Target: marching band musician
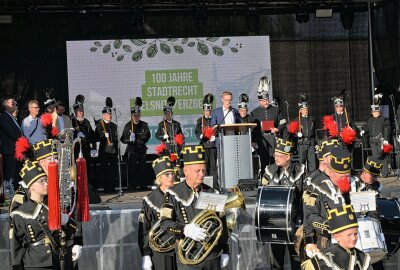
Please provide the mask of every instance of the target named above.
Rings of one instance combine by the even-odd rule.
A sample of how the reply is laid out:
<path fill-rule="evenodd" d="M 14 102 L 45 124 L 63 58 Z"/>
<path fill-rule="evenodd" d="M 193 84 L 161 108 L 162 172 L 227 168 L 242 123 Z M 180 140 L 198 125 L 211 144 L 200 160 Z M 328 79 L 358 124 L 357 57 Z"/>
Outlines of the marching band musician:
<path fill-rule="evenodd" d="M 383 161 L 380 159 L 376 158 L 372 156 L 368 156 L 363 168 L 363 169 L 359 177 L 361 179 L 362 183 L 358 189 L 358 191 L 375 191 L 378 197 L 383 185 L 377 180 L 377 179 L 381 172 L 383 165 Z"/>
<path fill-rule="evenodd" d="M 164 114 L 164 119 L 159 123 L 158 128 L 156 134 L 156 138 L 161 141 L 166 143 L 168 151 L 176 153 L 180 153 L 180 146 L 176 142 L 174 137 L 178 134 L 182 134 L 181 124 L 177 121 L 173 119 L 173 107 L 175 103 L 175 98 L 171 96 L 167 100 L 167 105 L 163 108 Z"/>
<path fill-rule="evenodd" d="M 103 171 L 103 185 L 105 193 L 113 193 L 115 190 L 117 175 L 118 149 L 117 127 L 115 123 L 112 122 L 112 109 L 113 103 L 111 98 L 107 97 L 106 100 L 106 106 L 102 110 L 102 119 L 97 123 L 95 131 L 96 141 L 100 141 L 99 150 L 99 157 Z"/>
<path fill-rule="evenodd" d="M 350 203 L 349 191 L 356 191 L 356 188 L 359 184 L 359 179 L 355 177 L 350 177 L 351 165 L 351 156 L 349 151 L 342 147 L 333 147 L 330 156 L 330 164 L 325 172 L 328 177 L 322 180 L 311 182 L 311 188 L 310 193 L 304 202 L 304 227 L 310 227 L 313 232 L 315 244 L 309 242 L 306 235 L 306 254 L 310 257 L 316 249 L 323 250 L 330 246 L 330 240 L 328 218 L 328 210 Z"/>
<path fill-rule="evenodd" d="M 369 135 L 369 142 L 371 149 L 372 155 L 373 157 L 382 159 L 383 155 L 382 150 L 382 145 L 388 143 L 390 136 L 390 123 L 388 119 L 381 115 L 380 106 L 380 100 L 383 94 L 379 94 L 374 96 L 374 103 L 375 104 L 371 105 L 372 117 L 368 118 L 367 124 L 364 130 L 360 131 L 360 136 Z M 387 177 L 388 173 L 388 164 L 386 158 L 383 160 L 382 177 Z"/>
<path fill-rule="evenodd" d="M 166 190 L 173 187 L 174 183 L 174 167 L 168 156 L 163 156 L 153 161 L 153 167 L 156 177 L 155 183 L 158 187 L 145 197 L 144 198 L 141 212 L 139 216 L 139 226 L 138 243 L 142 257 L 142 270 L 149 270 L 153 269 L 158 270 L 172 270 L 177 269 L 176 263 L 176 259 L 174 250 L 162 253 L 156 250 L 152 250 L 149 244 L 149 231 L 160 218 L 160 210 L 164 202 L 164 197 Z"/>
<path fill-rule="evenodd" d="M 309 115 L 309 111 L 308 106 L 307 97 L 303 92 L 300 96 L 301 102 L 297 105 L 299 105 L 299 116 L 298 118 L 300 130 L 297 135 L 298 139 L 298 144 L 299 162 L 304 165 L 307 161 L 307 169 L 309 172 L 313 172 L 316 170 L 315 149 L 315 121 L 313 117 Z"/>
<path fill-rule="evenodd" d="M 278 107 L 269 101 L 269 87 L 270 80 L 266 77 L 260 78 L 257 94 L 260 106 L 252 111 L 251 114 L 252 118 L 256 121 L 257 127 L 253 131 L 254 139 L 257 145 L 257 151 L 260 157 L 261 163 L 261 173 L 263 174 L 266 166 L 273 163 L 273 157 L 276 138 L 280 132 L 281 134 L 285 127 L 286 121 Z"/>
<path fill-rule="evenodd" d="M 297 206 L 297 214 L 302 218 L 302 205 L 301 201 L 303 188 L 303 181 L 306 174 L 305 165 L 291 162 L 294 145 L 294 142 L 284 139 L 278 138 L 276 143 L 274 155 L 275 159 L 275 163 L 267 166 L 262 180 L 262 185 L 274 185 L 295 186 L 296 188 L 295 202 L 292 203 Z M 279 244 L 271 244 L 270 249 L 271 269 L 284 269 L 284 257 L 286 246 Z M 300 263 L 295 256 L 297 256 L 293 245 L 287 245 L 289 253 L 292 269 L 300 269 Z"/>
<path fill-rule="evenodd" d="M 203 183 L 205 172 L 204 146 L 199 145 L 194 145 L 190 146 L 185 146 L 183 150 L 184 163 L 184 172 L 186 179 L 167 191 L 164 204 L 161 210 L 161 229 L 167 232 L 178 240 L 187 237 L 195 240 L 195 252 L 204 247 L 200 242 L 206 239 L 206 230 L 200 227 L 196 224 L 190 222 L 201 210 L 195 208 L 196 203 L 200 192 L 215 193 L 216 191 Z M 228 231 L 225 216 L 221 217 L 222 225 L 222 232 L 217 244 L 213 248 L 208 255 L 205 260 L 200 262 L 196 265 L 186 265 L 177 260 L 178 270 L 194 269 L 199 270 L 218 270 L 228 265 L 229 259 Z"/>
<path fill-rule="evenodd" d="M 74 137 L 77 138 L 77 137 L 81 139 L 80 145 L 78 144 L 75 145 L 74 154 L 75 158 L 79 157 L 80 150 L 82 150 L 83 157 L 85 158 L 89 168 L 92 163 L 92 158 L 97 155 L 96 144 L 96 140 L 94 131 L 91 126 L 90 122 L 84 116 L 84 105 L 85 97 L 82 95 L 78 95 L 75 100 L 75 104 L 73 104 L 74 116 L 71 120 L 72 120 L 72 126 L 74 129 Z M 88 173 L 90 185 L 96 186 L 94 180 Z"/>
<path fill-rule="evenodd" d="M 344 205 L 334 209 L 329 210 L 327 215 L 332 238 L 338 242 L 332 245 L 331 247 L 325 250 L 316 252 L 314 257 L 304 262 L 302 265 L 302 270 L 314 270 L 337 269 L 346 269 L 363 270 L 370 269 L 370 256 L 359 250 L 355 247 L 358 237 L 358 227 L 357 218 L 352 206 L 350 205 Z"/>
<path fill-rule="evenodd" d="M 128 169 L 128 189 L 131 191 L 135 190 L 138 185 L 142 190 L 146 190 L 147 188 L 144 175 L 144 171 L 146 163 L 146 156 L 147 148 L 146 144 L 149 140 L 151 136 L 150 131 L 148 127 L 148 123 L 141 120 L 141 113 L 142 99 L 138 96 L 135 101 L 135 106 L 131 108 L 131 120 L 125 125 L 120 141 L 127 145 L 125 152 L 126 157 L 127 155 Z"/>
<path fill-rule="evenodd" d="M 217 150 L 215 142 L 216 138 L 213 132 L 207 136 L 206 132 L 207 128 L 211 130 L 213 127 L 211 124 L 213 101 L 214 97 L 210 92 L 204 97 L 203 104 L 203 115 L 197 120 L 197 124 L 195 130 L 196 137 L 200 140 L 200 144 L 204 146 L 205 154 L 206 174 L 207 176 L 211 175 L 213 178 L 213 189 L 219 190 L 218 176 L 217 165 Z"/>
<path fill-rule="evenodd" d="M 239 100 L 238 106 L 239 114 L 239 123 L 253 123 L 254 120 L 253 120 L 252 116 L 248 114 L 248 107 L 247 105 L 249 101 L 249 98 L 247 94 L 244 93 L 240 95 Z"/>

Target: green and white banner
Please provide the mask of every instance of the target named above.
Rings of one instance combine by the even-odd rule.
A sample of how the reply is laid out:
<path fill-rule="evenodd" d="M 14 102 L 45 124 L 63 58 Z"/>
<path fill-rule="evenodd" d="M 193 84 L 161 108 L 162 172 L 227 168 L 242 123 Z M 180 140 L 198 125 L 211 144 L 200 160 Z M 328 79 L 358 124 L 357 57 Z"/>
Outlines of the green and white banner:
<path fill-rule="evenodd" d="M 101 111 L 105 104 L 106 97 L 111 97 L 113 101 L 115 110 L 114 123 L 118 117 L 119 132 L 121 135 L 124 126 L 130 119 L 130 107 L 134 106 L 135 98 L 139 95 L 143 99 L 142 120 L 148 122 L 152 133 L 152 137 L 149 143 L 149 153 L 153 152 L 155 146 L 161 143 L 154 138 L 158 123 L 163 119 L 163 109 L 169 96 L 174 96 L 176 101 L 173 111 L 175 120 L 181 123 L 187 144 L 194 144 L 198 142 L 194 133 L 196 121 L 201 115 L 203 98 L 208 93 L 214 93 L 214 106 L 221 106 L 221 93 L 226 90 L 233 93 L 233 107 L 237 107 L 238 100 L 240 93 L 246 93 L 250 96 L 249 109 L 253 109 L 258 105 L 256 93 L 259 77 L 266 76 L 271 77 L 269 36 L 257 36 L 253 37 L 225 37 L 146 39 L 107 40 L 83 41 L 67 41 L 69 100 L 71 107 L 75 100 L 76 95 L 81 94 L 85 95 L 85 117 L 89 119 L 94 128 L 93 119 L 101 119 Z"/>

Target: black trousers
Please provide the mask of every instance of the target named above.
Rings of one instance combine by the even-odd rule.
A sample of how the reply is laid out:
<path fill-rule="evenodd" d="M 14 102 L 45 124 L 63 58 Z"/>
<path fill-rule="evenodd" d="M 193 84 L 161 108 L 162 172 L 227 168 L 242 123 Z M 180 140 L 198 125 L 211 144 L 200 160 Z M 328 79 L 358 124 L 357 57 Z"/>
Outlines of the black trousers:
<path fill-rule="evenodd" d="M 293 270 L 300 270 L 300 261 L 297 254 L 294 249 L 294 246 L 291 244 L 286 245 L 282 244 L 270 244 L 270 257 L 271 269 L 284 269 L 284 262 L 286 247 L 288 248 L 289 256 L 290 256 L 291 268 Z"/>
<path fill-rule="evenodd" d="M 102 153 L 99 156 L 103 174 L 102 177 L 102 185 L 106 193 L 111 193 L 115 192 L 115 188 L 117 184 L 118 172 L 118 161 L 117 156 L 116 154 Z"/>
<path fill-rule="evenodd" d="M 257 152 L 260 158 L 261 168 L 261 175 L 263 175 L 265 171 L 266 166 L 271 164 L 274 163 L 274 157 L 273 157 L 276 140 L 275 141 L 275 136 L 272 134 L 263 134 L 260 139 L 257 140 L 257 148 L 258 146 Z"/>
<path fill-rule="evenodd" d="M 370 141 L 369 139 L 372 155 L 372 156 L 376 158 L 383 159 L 383 165 L 381 173 L 382 176 L 387 176 L 388 174 L 388 163 L 386 158 L 384 158 L 383 153 L 381 147 L 381 142 L 380 138 L 370 138 Z"/>
<path fill-rule="evenodd" d="M 126 152 L 127 156 L 128 180 L 128 187 L 130 191 L 135 190 L 136 186 L 139 186 L 143 188 L 147 186 L 146 185 L 144 175 L 144 171 L 146 163 L 146 152 Z"/>
<path fill-rule="evenodd" d="M 165 255 L 163 253 L 153 252 L 152 260 L 153 264 L 153 270 L 176 270 L 178 269 L 177 266 L 175 253 L 173 253 L 173 256 Z"/>
<path fill-rule="evenodd" d="M 196 265 L 185 265 L 181 264 L 179 260 L 177 260 L 178 270 L 219 270 L 221 269 L 220 264 L 220 257 L 216 257 L 218 258 L 203 261 L 203 262 Z"/>
<path fill-rule="evenodd" d="M 207 176 L 213 176 L 213 188 L 219 190 L 218 174 L 217 165 L 217 149 L 215 148 L 205 148 L 205 156 L 206 168 L 206 172 Z"/>
<path fill-rule="evenodd" d="M 309 142 L 299 142 L 298 145 L 299 162 L 304 165 L 307 161 L 307 169 L 310 173 L 316 170 L 316 158 L 314 145 L 313 145 Z"/>
<path fill-rule="evenodd" d="M 20 164 L 16 158 L 12 155 L 3 155 L 3 160 L 4 180 L 7 181 L 13 179 L 14 189 L 15 190 L 17 190 L 19 185 L 19 180 L 20 182 L 18 171 L 19 173 L 20 168 Z"/>

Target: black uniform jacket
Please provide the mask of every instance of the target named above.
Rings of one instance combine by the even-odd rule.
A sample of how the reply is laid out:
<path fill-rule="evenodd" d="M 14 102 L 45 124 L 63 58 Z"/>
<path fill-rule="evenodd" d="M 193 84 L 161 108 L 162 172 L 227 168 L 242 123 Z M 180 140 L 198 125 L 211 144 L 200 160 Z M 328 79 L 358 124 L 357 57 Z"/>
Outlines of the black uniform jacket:
<path fill-rule="evenodd" d="M 205 116 L 201 116 L 203 117 L 198 118 L 195 130 L 195 133 L 197 138 L 204 147 L 205 148 L 215 148 L 215 141 L 211 142 L 210 140 L 206 140 L 205 138 L 200 138 L 200 135 L 204 134 L 203 133 L 203 129 L 204 129 L 208 127 L 212 127 L 211 122 L 211 116 L 208 118 L 205 117 Z"/>
<path fill-rule="evenodd" d="M 261 128 L 260 123 L 265 120 L 270 120 L 274 121 L 274 127 L 279 129 L 279 131 L 282 135 L 283 130 L 285 127 L 286 121 L 283 115 L 278 107 L 270 105 L 266 108 L 258 107 L 251 112 L 251 116 L 257 124 L 257 128 L 254 129 L 255 132 L 260 134 L 261 130 Z"/>
<path fill-rule="evenodd" d="M 77 118 L 73 117 L 72 120 L 72 125 L 75 130 L 74 133 L 74 137 L 76 138 L 78 133 L 81 132 L 83 133 L 85 137 L 81 139 L 82 150 L 85 151 L 96 150 L 96 139 L 95 134 L 91 126 L 90 122 L 86 118 L 81 121 L 77 120 Z"/>
<path fill-rule="evenodd" d="M 381 115 L 381 116 L 374 118 L 376 117 L 370 117 L 367 122 L 367 124 L 365 128 L 365 133 L 371 137 L 374 138 L 382 138 L 387 141 L 389 141 L 390 137 L 390 124 L 389 119 L 386 118 Z"/>
<path fill-rule="evenodd" d="M 172 235 L 177 239 L 185 239 L 184 228 L 186 224 L 190 223 L 195 216 L 203 210 L 195 208 L 199 192 L 217 193 L 214 189 L 204 184 L 201 185 L 199 191 L 195 191 L 183 181 L 175 186 L 171 189 L 167 190 L 165 198 L 165 202 L 161 210 L 161 228 Z M 222 221 L 222 234 L 217 243 L 207 257 L 206 260 L 211 260 L 221 255 L 222 253 L 229 254 L 228 232 L 226 224 L 226 217 L 221 213 L 217 213 Z M 195 251 L 202 247 L 197 241 L 195 245 Z"/>
<path fill-rule="evenodd" d="M 147 123 L 143 121 L 139 120 L 138 124 L 136 124 L 131 121 L 130 121 L 125 125 L 122 136 L 121 135 L 120 141 L 125 144 L 127 144 L 126 151 L 127 152 L 142 152 L 142 153 L 147 151 L 146 143 L 148 142 L 151 136 L 151 134 Z M 131 143 L 130 139 L 131 133 L 135 133 L 135 141 Z"/>
<path fill-rule="evenodd" d="M 160 214 L 161 208 L 164 202 L 164 198 L 165 194 L 159 187 L 153 191 L 149 194 L 143 198 L 142 208 L 139 217 L 139 226 L 138 243 L 140 251 L 142 256 L 150 255 L 151 256 L 155 251 L 152 250 L 149 245 L 149 233 L 154 224 L 160 219 Z M 172 251 L 163 253 L 164 255 L 168 255 L 172 256 L 174 251 Z"/>
<path fill-rule="evenodd" d="M 356 248 L 350 249 L 346 249 L 337 244 L 335 244 L 322 252 L 318 252 L 313 258 L 306 261 L 302 264 L 302 270 L 318 270 L 333 269 L 338 270 L 342 269 L 351 270 L 365 270 L 370 268 L 370 256 L 361 251 Z"/>
<path fill-rule="evenodd" d="M 100 141 L 99 150 L 99 155 L 105 153 L 105 149 L 108 142 L 107 137 L 106 139 L 105 133 L 109 133 L 109 139 L 110 143 L 112 143 L 116 153 L 118 143 L 117 132 L 117 127 L 115 123 L 111 122 L 107 123 L 102 120 L 101 120 L 97 123 L 95 132 L 96 136 L 96 141 Z M 105 131 L 104 132 L 103 125 L 100 123 L 103 122 L 104 124 Z"/>
<path fill-rule="evenodd" d="M 306 144 L 315 145 L 315 121 L 313 117 L 309 116 L 305 117 L 301 116 L 302 117 L 298 118 L 301 129 L 302 137 L 297 140 L 301 144 Z"/>

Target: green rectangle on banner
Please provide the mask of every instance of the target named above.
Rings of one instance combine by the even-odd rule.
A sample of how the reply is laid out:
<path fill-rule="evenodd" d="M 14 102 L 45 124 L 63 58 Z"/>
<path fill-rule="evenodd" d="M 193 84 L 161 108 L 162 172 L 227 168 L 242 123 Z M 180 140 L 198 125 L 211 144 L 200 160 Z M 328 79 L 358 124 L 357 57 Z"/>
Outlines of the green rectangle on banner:
<path fill-rule="evenodd" d="M 158 84 L 184 82 L 190 83 L 191 82 L 198 82 L 198 70 L 196 69 L 178 69 L 176 70 L 146 70 L 145 73 L 145 79 L 146 83 L 153 84 Z"/>

